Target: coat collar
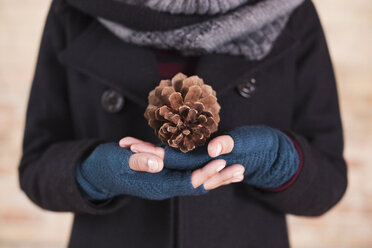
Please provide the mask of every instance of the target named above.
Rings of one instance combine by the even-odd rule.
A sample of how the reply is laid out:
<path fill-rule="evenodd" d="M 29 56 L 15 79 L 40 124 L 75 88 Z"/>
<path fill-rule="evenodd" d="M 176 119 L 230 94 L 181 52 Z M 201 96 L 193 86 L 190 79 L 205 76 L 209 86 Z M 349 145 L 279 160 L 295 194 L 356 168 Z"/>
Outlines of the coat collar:
<path fill-rule="evenodd" d="M 123 42 L 106 29 L 97 21 L 93 21 L 91 25 L 77 38 L 70 43 L 59 55 L 59 59 L 63 64 L 91 77 L 93 80 L 115 89 L 121 91 L 124 96 L 143 107 L 147 107 L 147 97 L 149 92 L 158 85 L 161 78 L 158 74 L 154 52 L 150 49 L 129 44 Z M 240 83 L 246 81 L 249 76 L 257 70 L 285 56 L 298 42 L 285 27 L 273 48 L 270 54 L 264 59 L 260 61 L 249 61 L 240 56 L 236 56 L 213 54 L 202 55 L 197 64 L 196 74 L 201 77 L 216 90 L 218 96 L 222 95 L 226 92 Z"/>

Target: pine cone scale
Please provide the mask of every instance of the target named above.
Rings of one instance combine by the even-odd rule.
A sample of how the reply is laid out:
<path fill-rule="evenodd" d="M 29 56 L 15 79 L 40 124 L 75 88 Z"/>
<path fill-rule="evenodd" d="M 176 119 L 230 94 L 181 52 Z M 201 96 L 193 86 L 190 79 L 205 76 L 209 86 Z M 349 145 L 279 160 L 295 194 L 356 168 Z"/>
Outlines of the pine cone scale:
<path fill-rule="evenodd" d="M 195 119 L 197 115 L 197 111 L 194 109 L 190 109 L 185 119 L 185 122 L 194 122 Z"/>
<path fill-rule="evenodd" d="M 202 91 L 200 87 L 198 86 L 193 86 L 191 87 L 190 87 L 187 93 L 184 98 L 185 102 L 194 102 L 198 100 L 202 94 Z"/>
<path fill-rule="evenodd" d="M 183 104 L 183 99 L 181 93 L 177 92 L 172 93 L 169 97 L 169 101 L 172 109 L 179 109 Z"/>

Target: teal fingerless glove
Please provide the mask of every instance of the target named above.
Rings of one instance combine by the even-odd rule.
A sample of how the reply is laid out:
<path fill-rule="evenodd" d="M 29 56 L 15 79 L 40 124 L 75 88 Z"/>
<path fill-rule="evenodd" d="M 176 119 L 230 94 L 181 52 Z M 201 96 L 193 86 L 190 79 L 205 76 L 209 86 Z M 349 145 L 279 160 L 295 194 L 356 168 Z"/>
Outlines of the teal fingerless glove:
<path fill-rule="evenodd" d="M 234 147 L 231 153 L 219 156 L 213 159 L 220 158 L 226 160 L 228 165 L 235 164 L 242 164 L 245 168 L 244 177 L 244 182 L 257 187 L 266 188 L 275 188 L 280 186 L 287 182 L 297 171 L 299 164 L 299 156 L 297 151 L 289 137 L 279 130 L 265 126 L 243 126 L 226 133 L 232 137 L 234 141 Z M 184 153 L 163 144 L 165 151 L 165 159 L 164 163 L 167 168 L 182 170 L 190 170 L 202 167 L 203 165 L 212 160 L 208 155 L 207 146 L 200 147 L 188 153 Z"/>
<path fill-rule="evenodd" d="M 191 170 L 181 171 L 176 171 L 164 168 L 161 172 L 157 173 L 138 172 L 130 169 L 128 163 L 130 155 L 133 154 L 130 150 L 120 147 L 115 143 L 107 143 L 100 145 L 81 163 L 76 167 L 76 179 L 80 187 L 87 198 L 93 200 L 104 200 L 119 195 L 130 195 L 153 200 L 160 200 L 176 196 L 187 195 L 199 195 L 207 192 L 203 186 L 194 189 L 191 183 Z"/>

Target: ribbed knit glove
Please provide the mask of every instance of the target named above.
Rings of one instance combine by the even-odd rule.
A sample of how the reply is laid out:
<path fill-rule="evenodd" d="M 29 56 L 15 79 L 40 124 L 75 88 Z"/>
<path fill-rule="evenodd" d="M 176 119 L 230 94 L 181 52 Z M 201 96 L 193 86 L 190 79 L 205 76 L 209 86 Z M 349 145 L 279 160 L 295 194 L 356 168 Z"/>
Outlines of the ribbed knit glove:
<path fill-rule="evenodd" d="M 299 164 L 299 157 L 298 153 L 289 137 L 281 131 L 265 126 L 243 126 L 226 133 L 232 137 L 234 141 L 234 147 L 231 153 L 219 156 L 213 159 L 220 158 L 226 160 L 227 165 L 236 164 L 242 164 L 245 168 L 245 177 L 243 182 L 257 187 L 266 188 L 275 188 L 280 186 L 287 182 L 297 171 Z M 200 147 L 193 151 L 187 153 L 183 153 L 176 149 L 163 145 L 165 152 L 164 166 L 167 168 L 182 170 L 189 170 L 196 169 L 201 167 L 213 158 L 208 157 L 207 146 Z"/>
<path fill-rule="evenodd" d="M 180 171 L 176 171 L 164 168 L 161 172 L 157 173 L 140 172 L 131 170 L 128 163 L 130 155 L 133 154 L 130 150 L 120 147 L 115 142 L 98 145 L 95 149 L 82 163 L 77 166 L 76 173 L 76 179 L 86 197 L 91 200 L 104 200 L 119 195 L 130 195 L 153 200 L 161 200 L 175 196 L 188 195 L 199 195 L 207 192 L 203 186 L 194 189 L 191 182 L 191 170 Z"/>

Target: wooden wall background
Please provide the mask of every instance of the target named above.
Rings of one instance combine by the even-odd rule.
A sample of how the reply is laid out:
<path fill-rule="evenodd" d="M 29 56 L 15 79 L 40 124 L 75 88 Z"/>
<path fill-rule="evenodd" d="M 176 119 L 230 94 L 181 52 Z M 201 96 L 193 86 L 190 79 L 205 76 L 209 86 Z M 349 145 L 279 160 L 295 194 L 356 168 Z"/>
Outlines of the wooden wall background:
<path fill-rule="evenodd" d="M 372 0 L 314 0 L 325 28 L 337 75 L 346 143 L 345 155 L 349 165 L 349 185 L 345 198 L 331 211 L 320 218 L 304 218 L 289 216 L 290 239 L 293 247 L 297 248 L 330 247 L 344 248 L 359 247 L 372 247 L 372 179 L 372 105 L 372 28 Z M 17 178 L 17 166 L 19 161 L 26 106 L 42 29 L 50 1 L 46 0 L 0 0 L 0 247 L 65 247 L 71 224 L 71 214 L 46 212 L 33 205 L 19 189 Z"/>

